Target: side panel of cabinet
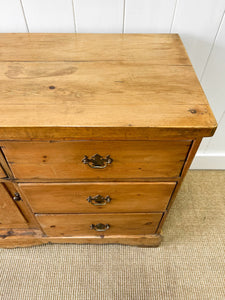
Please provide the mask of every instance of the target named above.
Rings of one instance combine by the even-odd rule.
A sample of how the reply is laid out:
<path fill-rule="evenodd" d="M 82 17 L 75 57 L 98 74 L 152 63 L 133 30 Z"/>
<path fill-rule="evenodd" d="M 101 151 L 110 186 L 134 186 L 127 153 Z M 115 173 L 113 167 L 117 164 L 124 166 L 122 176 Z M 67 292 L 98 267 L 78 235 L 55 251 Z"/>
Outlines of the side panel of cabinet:
<path fill-rule="evenodd" d="M 4 184 L 2 183 L 0 183 L 0 225 L 1 227 L 5 225 L 8 227 L 12 224 L 25 224 L 27 223 L 23 216 L 14 202 L 6 188 Z"/>

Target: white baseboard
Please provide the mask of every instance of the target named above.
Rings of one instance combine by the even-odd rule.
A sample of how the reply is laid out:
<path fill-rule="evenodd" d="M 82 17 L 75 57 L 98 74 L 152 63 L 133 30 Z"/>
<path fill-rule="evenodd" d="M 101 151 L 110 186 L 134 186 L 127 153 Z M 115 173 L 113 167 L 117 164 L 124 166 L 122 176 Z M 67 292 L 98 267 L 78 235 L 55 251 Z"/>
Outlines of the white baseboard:
<path fill-rule="evenodd" d="M 211 154 L 197 154 L 192 163 L 190 168 L 193 169 L 214 169 L 225 170 L 225 153 L 224 155 L 220 154 L 221 155 Z"/>

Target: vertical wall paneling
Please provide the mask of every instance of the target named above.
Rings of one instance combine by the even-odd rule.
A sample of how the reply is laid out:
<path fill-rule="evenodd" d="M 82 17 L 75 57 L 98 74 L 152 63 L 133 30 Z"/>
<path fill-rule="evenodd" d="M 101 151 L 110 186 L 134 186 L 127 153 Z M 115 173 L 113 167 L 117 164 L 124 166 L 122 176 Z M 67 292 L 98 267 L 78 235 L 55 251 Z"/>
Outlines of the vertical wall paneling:
<path fill-rule="evenodd" d="M 194 67 L 199 78 L 201 78 L 202 73 L 204 69 L 219 26 L 222 18 L 225 7 L 225 0 L 178 0 L 172 30 L 172 32 L 180 34 Z"/>
<path fill-rule="evenodd" d="M 212 108 L 217 120 L 219 124 L 216 134 L 211 138 L 209 143 L 206 149 L 205 153 L 225 153 L 225 16 L 224 16 L 215 41 L 213 48 L 203 75 L 202 81 L 202 85 L 204 89 Z"/>
<path fill-rule="evenodd" d="M 22 0 L 23 5 L 26 18 L 28 23 L 29 31 L 32 32 L 53 32 L 51 33 L 57 32 L 61 33 L 66 32 L 75 32 L 74 23 L 73 11 L 72 0 Z"/>
<path fill-rule="evenodd" d="M 176 0 L 171 0 L 167 1 L 163 0 L 126 0 L 125 15 L 125 24 L 124 22 L 125 33 L 169 33 L 174 13 L 176 2 Z"/>
<path fill-rule="evenodd" d="M 193 162 L 191 166 L 191 169 L 218 169 L 225 170 L 225 111 L 219 123 L 219 126 L 215 134 L 211 139 L 208 147 L 206 153 L 200 153 L 195 157 Z"/>
<path fill-rule="evenodd" d="M 211 137 L 206 137 L 208 138 L 203 138 L 203 139 L 198 150 L 197 155 L 200 154 L 206 153 L 204 152 L 206 151 L 208 146 L 211 139 Z"/>
<path fill-rule="evenodd" d="M 122 33 L 123 27 L 123 20 L 124 0 L 74 0 L 75 16 L 77 32 L 82 33 Z"/>
<path fill-rule="evenodd" d="M 211 141 L 207 150 L 208 153 L 219 154 L 225 154 L 224 151 L 225 153 L 225 111 L 220 121 L 218 129 L 215 134 Z"/>
<path fill-rule="evenodd" d="M 219 121 L 225 109 L 225 15 L 223 19 L 217 37 L 206 67 L 202 79 L 202 85 L 214 113 L 216 117 L 217 121 Z"/>
<path fill-rule="evenodd" d="M 27 32 L 27 30 L 25 20 L 23 14 L 22 8 L 19 0 L 0 0 L 0 31 L 1 33 L 14 32 L 14 33 L 19 32 Z"/>

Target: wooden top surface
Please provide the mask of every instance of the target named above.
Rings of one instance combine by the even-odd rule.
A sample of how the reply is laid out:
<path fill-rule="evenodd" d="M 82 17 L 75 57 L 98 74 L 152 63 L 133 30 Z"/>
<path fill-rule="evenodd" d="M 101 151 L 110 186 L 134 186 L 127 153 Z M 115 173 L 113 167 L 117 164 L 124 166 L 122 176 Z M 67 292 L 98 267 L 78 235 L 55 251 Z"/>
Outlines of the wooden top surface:
<path fill-rule="evenodd" d="M 104 138 L 115 135 L 120 132 L 122 136 L 132 136 L 132 131 L 137 135 L 148 138 L 157 134 L 164 136 L 211 136 L 216 129 L 216 122 L 181 41 L 178 35 L 160 34 L 31 34 L 0 34 L 0 139 L 41 138 L 49 134 L 53 139 L 60 135 L 70 138 L 74 135 L 84 137 L 98 133 Z"/>

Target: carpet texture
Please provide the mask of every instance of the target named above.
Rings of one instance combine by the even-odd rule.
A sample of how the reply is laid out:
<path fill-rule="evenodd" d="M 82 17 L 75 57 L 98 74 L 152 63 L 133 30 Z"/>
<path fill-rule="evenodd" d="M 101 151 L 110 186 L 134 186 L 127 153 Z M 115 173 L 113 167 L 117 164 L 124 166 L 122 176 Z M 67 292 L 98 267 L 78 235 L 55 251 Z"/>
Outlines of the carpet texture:
<path fill-rule="evenodd" d="M 26 299 L 73 299 L 86 300 L 90 299 L 105 300 L 114 300 L 185 299 L 200 299 L 204 300 L 225 299 L 225 171 L 189 171 L 163 228 L 163 242 L 159 248 L 140 248 L 131 246 L 113 245 L 45 245 L 28 248 L 6 249 L 0 249 L 0 299 L 11 299 L 15 300 Z"/>

